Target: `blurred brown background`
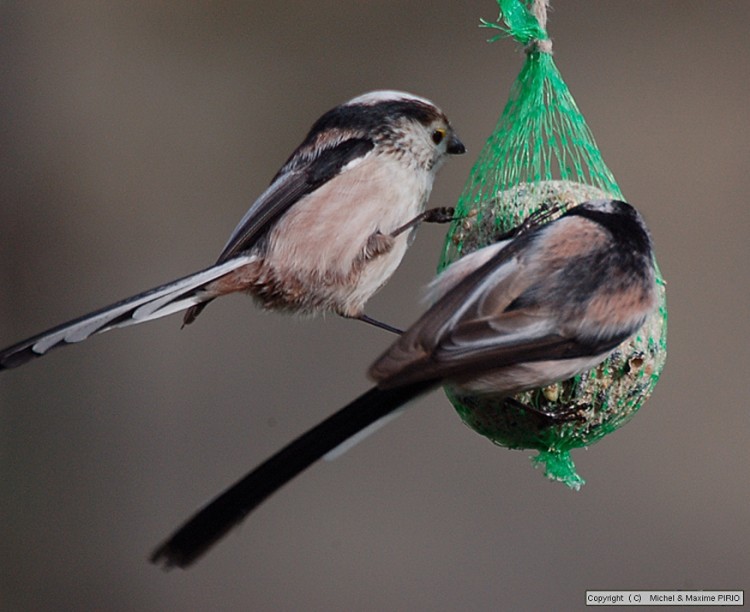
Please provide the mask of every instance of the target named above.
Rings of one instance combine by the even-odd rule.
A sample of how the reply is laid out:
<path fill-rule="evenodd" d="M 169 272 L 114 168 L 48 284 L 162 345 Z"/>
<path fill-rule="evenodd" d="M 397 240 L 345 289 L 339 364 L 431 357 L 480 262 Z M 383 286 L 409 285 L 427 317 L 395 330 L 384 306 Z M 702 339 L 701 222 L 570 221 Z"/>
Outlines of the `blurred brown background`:
<path fill-rule="evenodd" d="M 310 322 L 261 313 L 243 296 L 213 303 L 196 325 L 181 331 L 178 317 L 104 335 L 2 375 L 0 382 L 0 607 L 4 610 L 411 610 L 582 609 L 586 589 L 750 589 L 748 350 L 748 288 L 750 51 L 747 2 L 557 0 L 549 22 L 558 64 L 625 194 L 648 217 L 668 287 L 671 356 L 655 394 L 631 425 L 573 457 L 588 484 L 577 494 L 544 479 L 523 453 L 499 449 L 464 427 L 440 392 L 421 399 L 402 417 L 335 463 L 318 464 L 273 498 L 192 570 L 164 574 L 145 560 L 152 547 L 210 497 L 300 433 L 367 388 L 366 367 L 392 339 L 385 333 L 334 317 Z M 433 205 L 453 204 L 477 153 L 496 122 L 523 56 L 510 40 L 488 45 L 477 20 L 498 14 L 493 0 L 410 2 L 129 2 L 1 3 L 0 345 L 11 344 L 35 332 L 211 263 L 233 227 L 320 113 L 354 95 L 376 88 L 401 88 L 434 99 L 451 118 L 471 152 L 447 164 L 433 190 Z M 419 289 L 434 273 L 444 228 L 424 227 L 397 276 L 371 304 L 369 314 L 405 326 L 419 314 Z"/>

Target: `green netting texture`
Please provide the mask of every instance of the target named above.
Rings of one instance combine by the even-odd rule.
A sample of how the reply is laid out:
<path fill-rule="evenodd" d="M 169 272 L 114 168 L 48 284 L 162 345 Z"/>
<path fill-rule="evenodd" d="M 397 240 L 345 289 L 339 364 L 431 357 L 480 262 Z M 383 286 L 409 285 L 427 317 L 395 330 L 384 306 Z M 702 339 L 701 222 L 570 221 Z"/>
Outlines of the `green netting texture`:
<path fill-rule="evenodd" d="M 546 47 L 538 43 L 549 39 L 546 32 L 529 8 L 531 4 L 518 0 L 498 0 L 505 25 L 483 23 L 526 45 L 526 58 L 498 122 L 473 167 L 457 205 L 457 220 L 450 227 L 439 266 L 440 270 L 466 253 L 490 244 L 543 205 L 561 205 L 564 210 L 583 201 L 608 197 L 622 199 L 622 193 L 605 162 L 585 121 Z M 547 476 L 577 489 L 583 482 L 576 472 L 569 451 L 574 448 L 589 445 L 626 423 L 650 395 L 660 375 L 666 356 L 666 307 L 663 279 L 657 274 L 661 290 L 660 309 L 646 323 L 636 338 L 618 348 L 606 361 L 592 371 L 550 387 L 519 394 L 515 399 L 548 412 L 575 411 L 579 419 L 559 423 L 541 419 L 537 413 L 508 406 L 501 398 L 467 395 L 447 386 L 446 392 L 464 422 L 494 442 L 510 448 L 531 448 L 541 452 L 535 461 L 545 463 Z"/>

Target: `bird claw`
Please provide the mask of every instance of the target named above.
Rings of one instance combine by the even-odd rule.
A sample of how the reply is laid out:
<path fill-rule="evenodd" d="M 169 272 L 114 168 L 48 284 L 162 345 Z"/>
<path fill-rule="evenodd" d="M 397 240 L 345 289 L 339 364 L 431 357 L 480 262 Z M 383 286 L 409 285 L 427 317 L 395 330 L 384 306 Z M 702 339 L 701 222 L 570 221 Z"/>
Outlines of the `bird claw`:
<path fill-rule="evenodd" d="M 542 409 L 519 401 L 513 398 L 506 398 L 506 403 L 514 407 L 535 415 L 546 421 L 551 425 L 559 424 L 574 421 L 581 421 L 585 418 L 580 414 L 582 407 L 577 405 L 575 406 L 568 406 L 560 410 L 548 411 Z"/>

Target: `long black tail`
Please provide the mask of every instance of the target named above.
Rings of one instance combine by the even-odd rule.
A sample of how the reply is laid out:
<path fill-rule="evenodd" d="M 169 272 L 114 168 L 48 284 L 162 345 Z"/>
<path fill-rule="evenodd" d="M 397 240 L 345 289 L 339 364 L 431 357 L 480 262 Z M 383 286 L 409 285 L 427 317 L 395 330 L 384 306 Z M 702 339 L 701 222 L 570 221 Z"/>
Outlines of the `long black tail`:
<path fill-rule="evenodd" d="M 435 381 L 427 381 L 396 389 L 381 390 L 376 386 L 289 444 L 225 491 L 199 511 L 153 552 L 150 559 L 153 563 L 160 564 L 166 569 L 176 566 L 186 568 L 206 552 L 267 498 L 317 460 L 361 431 L 435 385 Z"/>
<path fill-rule="evenodd" d="M 43 332 L 0 351 L 0 371 L 17 367 L 31 360 L 42 356 L 54 348 L 80 342 L 93 335 L 115 328 L 137 324 L 181 311 L 212 298 L 200 291 L 206 284 L 251 261 L 252 256 L 244 255 L 238 257 L 118 302 Z"/>

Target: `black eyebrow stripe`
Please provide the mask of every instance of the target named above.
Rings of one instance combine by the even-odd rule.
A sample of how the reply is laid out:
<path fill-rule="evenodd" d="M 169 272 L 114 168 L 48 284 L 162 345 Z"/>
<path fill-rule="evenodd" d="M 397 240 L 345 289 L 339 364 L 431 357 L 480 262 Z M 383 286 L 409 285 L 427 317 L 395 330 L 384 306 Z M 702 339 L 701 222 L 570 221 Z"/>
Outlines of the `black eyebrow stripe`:
<path fill-rule="evenodd" d="M 625 246 L 640 254 L 645 254 L 651 252 L 652 248 L 650 236 L 638 220 L 636 211 L 630 204 L 613 199 L 612 203 L 616 210 L 612 212 L 606 212 L 591 209 L 584 204 L 573 208 L 567 212 L 565 216 L 579 216 L 590 220 L 598 224 L 607 230 L 618 244 Z"/>
<path fill-rule="evenodd" d="M 310 162 L 307 174 L 310 188 L 314 188 L 326 182 L 338 174 L 344 166 L 354 159 L 362 157 L 375 147 L 374 142 L 371 138 L 350 138 L 339 143 L 333 147 L 323 150 L 319 156 Z"/>
<path fill-rule="evenodd" d="M 353 104 L 339 106 L 325 113 L 315 122 L 306 138 L 305 143 L 309 142 L 322 132 L 333 129 L 351 130 L 362 131 L 367 133 L 380 127 L 385 123 L 400 117 L 411 119 L 425 125 L 444 116 L 435 107 L 417 100 L 393 100 L 379 102 L 372 104 Z"/>

